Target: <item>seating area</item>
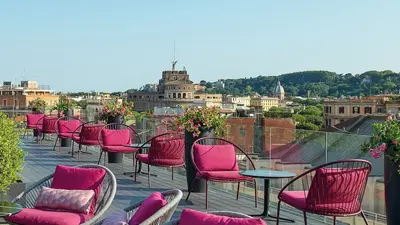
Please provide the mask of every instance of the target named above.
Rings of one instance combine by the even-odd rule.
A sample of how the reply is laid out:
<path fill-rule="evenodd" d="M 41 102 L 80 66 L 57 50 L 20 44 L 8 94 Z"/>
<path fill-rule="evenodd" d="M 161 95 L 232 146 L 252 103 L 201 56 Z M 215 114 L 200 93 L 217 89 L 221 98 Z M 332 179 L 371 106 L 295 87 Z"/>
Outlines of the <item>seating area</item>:
<path fill-rule="evenodd" d="M 190 150 L 191 165 L 186 159 L 184 135 L 177 133 L 167 133 L 154 136 L 145 141 L 141 140 L 139 135 L 132 127 L 121 124 L 99 124 L 92 122 L 85 123 L 74 118 L 58 119 L 42 116 L 36 122 L 40 138 L 26 137 L 22 138 L 22 146 L 27 155 L 22 175 L 26 190 L 12 201 L 23 207 L 22 211 L 6 216 L 4 220 L 17 224 L 43 225 L 114 224 L 232 224 L 343 224 L 336 217 L 361 215 L 367 225 L 367 220 L 361 209 L 361 205 L 368 176 L 371 171 L 371 164 L 363 160 L 346 160 L 334 162 L 319 166 L 299 175 L 287 172 L 257 170 L 251 157 L 234 143 L 220 138 L 201 138 L 194 142 Z M 270 179 L 286 179 L 285 184 L 277 196 L 277 204 L 270 201 Z M 106 154 L 117 153 L 125 154 L 121 162 L 106 163 Z M 72 154 L 62 150 L 61 138 L 72 137 L 72 146 L 63 147 L 71 150 Z M 197 187 L 195 182 L 205 182 L 205 193 L 193 193 Z M 235 192 L 223 187 L 226 182 L 237 186 Z M 293 190 L 293 184 L 297 181 L 302 181 L 302 189 Z M 78 157 L 74 157 L 74 144 L 78 144 Z M 260 180 L 264 182 L 264 192 L 257 184 Z M 185 174 L 194 171 L 191 182 Z M 246 162 L 245 170 L 238 164 Z M 263 198 L 263 207 L 258 207 Z M 59 142 L 59 150 L 54 149 Z M 105 163 L 100 163 L 103 155 Z M 86 146 L 84 153 L 81 146 Z M 26 126 L 30 129 L 35 126 Z M 127 173 L 130 169 L 133 173 Z M 262 210 L 261 214 L 256 216 Z"/>

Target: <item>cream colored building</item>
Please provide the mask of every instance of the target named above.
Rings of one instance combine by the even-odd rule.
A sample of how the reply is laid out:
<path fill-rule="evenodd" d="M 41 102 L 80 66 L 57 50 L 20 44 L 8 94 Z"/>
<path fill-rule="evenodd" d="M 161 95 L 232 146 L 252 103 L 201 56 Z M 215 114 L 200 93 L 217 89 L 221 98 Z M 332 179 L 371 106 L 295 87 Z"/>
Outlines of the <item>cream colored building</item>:
<path fill-rule="evenodd" d="M 272 107 L 278 107 L 279 105 L 279 98 L 275 97 L 262 96 L 256 93 L 255 95 L 251 97 L 250 103 L 250 107 L 255 108 L 259 108 L 263 110 L 264 111 L 270 111 L 268 110 Z"/>

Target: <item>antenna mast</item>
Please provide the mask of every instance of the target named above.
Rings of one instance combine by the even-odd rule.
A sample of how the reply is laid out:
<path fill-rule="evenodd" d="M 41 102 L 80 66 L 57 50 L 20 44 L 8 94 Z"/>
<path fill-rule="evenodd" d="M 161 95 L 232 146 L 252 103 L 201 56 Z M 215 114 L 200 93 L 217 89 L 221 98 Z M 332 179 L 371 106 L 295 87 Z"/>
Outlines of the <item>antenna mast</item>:
<path fill-rule="evenodd" d="M 176 51 L 175 40 L 174 41 L 174 49 L 173 54 L 174 52 L 173 56 L 172 69 L 173 72 L 175 70 L 175 66 L 177 62 L 175 59 L 175 57 L 176 53 L 175 55 Z"/>

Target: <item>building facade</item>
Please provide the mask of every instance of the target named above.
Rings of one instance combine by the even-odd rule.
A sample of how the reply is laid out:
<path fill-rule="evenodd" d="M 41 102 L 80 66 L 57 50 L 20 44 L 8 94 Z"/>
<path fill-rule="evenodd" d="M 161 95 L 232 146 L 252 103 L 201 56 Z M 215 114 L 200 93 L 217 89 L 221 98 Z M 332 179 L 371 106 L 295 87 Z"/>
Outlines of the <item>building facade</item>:
<path fill-rule="evenodd" d="M 176 61 L 174 61 L 171 70 L 163 71 L 162 76 L 157 87 L 157 91 L 135 92 L 128 93 L 127 100 L 130 102 L 134 102 L 134 108 L 138 111 L 146 111 L 154 109 L 156 107 L 171 107 L 210 106 L 221 106 L 222 102 L 222 94 L 204 94 L 205 86 L 197 84 L 190 80 L 189 75 L 186 70 L 176 70 L 175 67 Z"/>
<path fill-rule="evenodd" d="M 325 123 L 326 127 L 330 127 L 354 117 L 362 115 L 375 115 L 398 114 L 400 111 L 400 102 L 396 101 L 390 101 L 390 96 L 384 95 L 386 96 L 370 96 L 361 98 L 359 97 L 354 97 L 343 99 L 324 99 L 324 115 Z"/>
<path fill-rule="evenodd" d="M 59 98 L 55 91 L 46 88 L 46 89 L 41 88 L 36 81 L 21 81 L 21 85 L 14 85 L 9 82 L 4 82 L 0 89 L 0 103 L 1 111 L 10 115 L 23 115 L 31 111 L 29 107 L 29 102 L 37 98 L 40 98 L 46 102 L 49 107 L 55 106 L 57 103 Z"/>

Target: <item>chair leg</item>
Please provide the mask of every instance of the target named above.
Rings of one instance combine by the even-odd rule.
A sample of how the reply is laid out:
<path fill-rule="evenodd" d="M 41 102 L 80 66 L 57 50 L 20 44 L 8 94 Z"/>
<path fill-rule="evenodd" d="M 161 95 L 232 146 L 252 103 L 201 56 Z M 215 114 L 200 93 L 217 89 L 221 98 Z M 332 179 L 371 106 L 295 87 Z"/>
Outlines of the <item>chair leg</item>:
<path fill-rule="evenodd" d="M 336 218 L 337 217 L 333 216 L 333 225 L 336 225 Z"/>
<path fill-rule="evenodd" d="M 279 199 L 277 209 L 276 221 L 276 225 L 279 225 L 280 212 L 280 208 L 281 202 Z"/>
<path fill-rule="evenodd" d="M 99 159 L 97 164 L 99 165 L 100 163 L 103 152 L 101 149 Z"/>
<path fill-rule="evenodd" d="M 254 183 L 255 195 L 255 208 L 259 207 L 258 206 L 258 188 L 256 179 L 254 179 Z"/>
<path fill-rule="evenodd" d="M 25 138 L 27 133 L 27 129 L 25 128 L 23 136 L 24 140 Z"/>
<path fill-rule="evenodd" d="M 60 137 L 59 140 L 59 152 L 62 152 L 61 139 Z"/>
<path fill-rule="evenodd" d="M 138 163 L 136 159 L 136 161 L 134 171 L 134 180 L 136 183 L 137 177 L 137 168 L 138 170 L 137 166 L 138 168 Z"/>
<path fill-rule="evenodd" d="M 304 224 L 307 225 L 307 218 L 306 213 L 307 212 L 303 211 L 304 220 Z"/>
<path fill-rule="evenodd" d="M 55 149 L 58 139 L 58 135 L 57 137 L 54 144 L 53 149 L 54 152 L 55 150 Z"/>
<path fill-rule="evenodd" d="M 72 143 L 71 152 L 73 155 L 74 150 L 74 146 L 75 142 L 73 141 Z"/>
<path fill-rule="evenodd" d="M 362 216 L 364 221 L 366 225 L 368 225 L 368 222 L 365 215 L 363 211 L 361 211 L 361 216 Z"/>
<path fill-rule="evenodd" d="M 174 167 L 171 167 L 172 177 L 172 182 L 174 179 Z"/>
<path fill-rule="evenodd" d="M 208 182 L 206 179 L 206 209 L 208 209 Z"/>
<path fill-rule="evenodd" d="M 196 179 L 197 178 L 193 179 L 190 190 L 188 190 L 188 195 L 186 199 L 187 202 L 188 200 L 193 188 L 194 182 Z"/>
<path fill-rule="evenodd" d="M 237 189 L 236 201 L 237 199 L 238 201 L 239 196 L 240 182 L 238 182 Z"/>
<path fill-rule="evenodd" d="M 86 144 L 86 152 L 88 152 L 88 146 Z"/>
<path fill-rule="evenodd" d="M 150 174 L 150 166 L 148 163 L 148 186 L 151 187 Z"/>
<path fill-rule="evenodd" d="M 106 157 L 108 154 L 105 150 L 104 155 L 104 162 L 103 162 L 105 167 L 106 164 L 106 158 L 108 157 Z"/>

